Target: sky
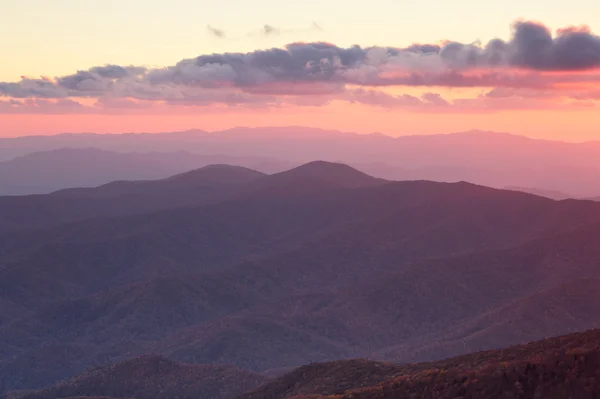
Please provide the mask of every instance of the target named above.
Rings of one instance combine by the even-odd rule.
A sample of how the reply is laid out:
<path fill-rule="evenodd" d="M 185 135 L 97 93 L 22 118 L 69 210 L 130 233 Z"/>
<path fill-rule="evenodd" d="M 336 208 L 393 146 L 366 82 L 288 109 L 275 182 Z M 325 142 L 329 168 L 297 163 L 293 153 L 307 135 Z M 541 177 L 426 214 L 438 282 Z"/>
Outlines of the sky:
<path fill-rule="evenodd" d="M 600 139 L 600 120 L 597 116 L 600 97 L 600 6 L 597 0 L 547 1 L 505 0 L 501 2 L 428 0 L 419 2 L 399 0 L 374 0 L 369 2 L 330 0 L 291 2 L 268 0 L 103 0 L 0 0 L 0 50 L 3 56 L 0 72 L 0 136 L 81 132 L 167 131 L 194 128 L 217 130 L 234 126 L 301 125 L 364 132 L 381 132 L 393 135 L 441 133 L 474 129 L 505 131 L 543 138 L 579 141 Z"/>

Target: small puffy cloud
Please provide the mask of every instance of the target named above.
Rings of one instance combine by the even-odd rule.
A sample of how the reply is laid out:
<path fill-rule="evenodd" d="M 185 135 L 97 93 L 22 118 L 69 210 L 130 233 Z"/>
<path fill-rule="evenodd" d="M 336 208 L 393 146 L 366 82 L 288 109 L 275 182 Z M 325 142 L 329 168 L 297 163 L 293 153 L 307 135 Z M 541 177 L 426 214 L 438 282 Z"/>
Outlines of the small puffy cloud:
<path fill-rule="evenodd" d="M 210 26 L 212 25 L 207 25 L 207 29 L 209 33 L 213 36 L 221 39 L 226 38 L 226 34 L 223 30 Z"/>
<path fill-rule="evenodd" d="M 261 32 L 263 35 L 268 36 L 277 35 L 281 33 L 282 32 L 278 29 L 268 24 L 265 24 L 262 29 Z"/>

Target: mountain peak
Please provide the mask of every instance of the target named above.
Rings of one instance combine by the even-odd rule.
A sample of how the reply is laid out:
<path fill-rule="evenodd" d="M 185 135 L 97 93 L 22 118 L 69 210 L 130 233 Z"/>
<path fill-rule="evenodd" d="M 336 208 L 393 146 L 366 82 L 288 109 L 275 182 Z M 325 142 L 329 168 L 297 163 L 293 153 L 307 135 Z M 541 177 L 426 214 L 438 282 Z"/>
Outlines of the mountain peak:
<path fill-rule="evenodd" d="M 261 172 L 240 166 L 234 166 L 222 164 L 212 164 L 187 172 L 175 175 L 164 180 L 172 182 L 189 183 L 193 183 L 197 181 L 207 182 L 240 183 L 246 183 L 266 175 Z"/>
<path fill-rule="evenodd" d="M 313 161 L 294 168 L 259 179 L 251 185 L 245 194 L 278 195 L 296 195 L 329 190 L 334 189 L 368 187 L 386 183 L 386 180 L 373 177 L 344 164 L 324 161 Z"/>
<path fill-rule="evenodd" d="M 377 185 L 385 182 L 385 180 L 373 177 L 345 164 L 318 160 L 319 161 L 313 161 L 275 175 L 272 177 L 285 178 L 314 178 L 319 179 L 331 184 L 346 188 L 350 188 Z"/>

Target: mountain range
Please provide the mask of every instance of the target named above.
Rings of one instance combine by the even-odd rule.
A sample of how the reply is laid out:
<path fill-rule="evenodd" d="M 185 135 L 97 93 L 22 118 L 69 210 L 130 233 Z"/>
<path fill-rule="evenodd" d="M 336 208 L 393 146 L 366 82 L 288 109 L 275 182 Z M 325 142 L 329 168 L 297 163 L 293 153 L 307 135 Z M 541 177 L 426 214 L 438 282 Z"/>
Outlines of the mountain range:
<path fill-rule="evenodd" d="M 517 191 L 495 189 L 465 182 L 391 181 L 373 177 L 344 164 L 319 161 L 270 175 L 238 166 L 214 165 L 156 181 L 118 182 L 93 188 L 63 190 L 47 195 L 0 197 L 0 391 L 38 390 L 100 366 L 105 374 L 107 365 L 146 355 L 149 363 L 188 370 L 192 376 L 214 367 L 217 374 L 247 376 L 236 380 L 259 385 L 266 376 L 275 376 L 308 363 L 354 358 L 366 358 L 399 363 L 434 360 L 599 327 L 600 313 L 595 305 L 600 287 L 599 267 L 600 202 L 570 199 L 558 201 Z M 90 390 L 88 395 L 126 397 L 133 392 Z M 63 388 L 61 395 L 80 395 L 86 392 Z M 226 383 L 229 396 L 244 391 Z M 205 366 L 171 366 L 171 361 Z"/>
<path fill-rule="evenodd" d="M 92 187 L 120 180 L 131 181 L 164 179 L 171 176 L 209 165 L 224 164 L 235 166 L 243 166 L 269 173 L 279 172 L 291 167 L 288 163 L 264 157 L 240 157 L 221 155 L 200 155 L 181 150 L 173 152 L 131 152 L 125 153 L 92 148 L 62 148 L 58 149 L 31 153 L 0 163 L 0 195 L 13 195 L 44 194 L 63 189 L 77 187 Z"/>
<path fill-rule="evenodd" d="M 280 172 L 317 159 L 348 164 L 367 174 L 390 180 L 428 180 L 444 182 L 467 181 L 496 188 L 517 187 L 557 198 L 600 196 L 600 142 L 574 143 L 532 139 L 512 134 L 478 131 L 434 135 L 392 137 L 381 134 L 362 134 L 295 127 L 265 127 L 261 128 L 237 128 L 216 132 L 192 131 L 152 134 L 67 134 L 52 136 L 34 136 L 0 139 L 0 194 L 11 195 L 45 193 L 68 187 L 90 187 L 116 180 L 158 179 L 210 164 L 226 164 L 246 167 L 268 173 Z"/>

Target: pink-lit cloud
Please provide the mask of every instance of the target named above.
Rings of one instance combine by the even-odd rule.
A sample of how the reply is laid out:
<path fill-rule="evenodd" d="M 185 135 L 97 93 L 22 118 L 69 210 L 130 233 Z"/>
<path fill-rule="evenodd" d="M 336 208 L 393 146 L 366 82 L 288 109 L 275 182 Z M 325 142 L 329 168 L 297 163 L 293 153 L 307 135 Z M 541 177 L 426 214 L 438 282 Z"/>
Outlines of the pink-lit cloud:
<path fill-rule="evenodd" d="M 346 48 L 327 43 L 292 43 L 285 47 L 242 53 L 211 54 L 183 60 L 174 65 L 162 68 L 111 65 L 99 66 L 64 76 L 34 79 L 25 77 L 17 82 L 0 82 L 0 96 L 10 99 L 33 99 L 34 103 L 2 101 L 1 112 L 28 112 L 48 110 L 74 112 L 74 105 L 68 102 L 42 100 L 62 100 L 80 104 L 86 112 L 97 112 L 109 109 L 149 109 L 158 104 L 176 106 L 278 107 L 287 104 L 320 104 L 338 100 L 388 107 L 431 109 L 494 109 L 490 104 L 501 104 L 507 97 L 516 105 L 527 108 L 549 105 L 548 98 L 567 98 L 575 100 L 597 100 L 597 90 L 591 87 L 600 83 L 600 38 L 587 27 L 569 27 L 558 30 L 554 37 L 547 27 L 534 22 L 518 21 L 513 26 L 512 38 L 508 41 L 494 39 L 486 44 L 447 42 L 440 44 L 415 44 L 405 48 L 353 46 Z M 449 101 L 439 92 L 445 88 L 481 88 L 490 91 L 481 97 Z M 419 98 L 408 94 L 397 95 L 385 92 L 388 87 L 423 87 L 431 89 Z M 76 99 L 97 99 L 95 105 L 81 105 Z M 218 36 L 225 33 L 212 27 L 211 33 Z M 265 28 L 265 32 L 274 33 L 273 27 Z M 577 101 L 568 104 L 576 107 Z"/>

